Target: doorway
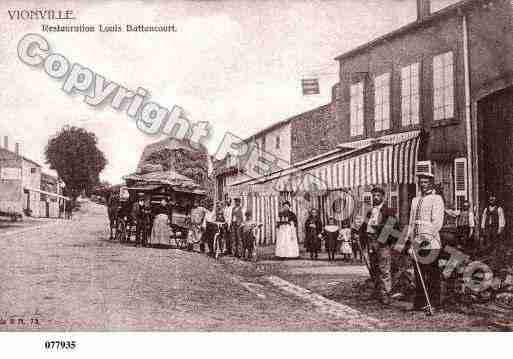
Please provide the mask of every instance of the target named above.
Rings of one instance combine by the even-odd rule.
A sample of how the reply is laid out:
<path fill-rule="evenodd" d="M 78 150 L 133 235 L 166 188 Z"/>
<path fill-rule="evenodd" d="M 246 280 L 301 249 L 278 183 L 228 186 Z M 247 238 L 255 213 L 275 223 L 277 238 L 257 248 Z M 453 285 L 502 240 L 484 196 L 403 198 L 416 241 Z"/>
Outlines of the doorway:
<path fill-rule="evenodd" d="M 483 208 L 486 204 L 489 192 L 497 194 L 500 204 L 504 209 L 507 223 L 511 223 L 513 211 L 513 87 L 509 87 L 496 92 L 484 98 L 478 102 L 478 138 L 479 184 L 479 196 Z"/>

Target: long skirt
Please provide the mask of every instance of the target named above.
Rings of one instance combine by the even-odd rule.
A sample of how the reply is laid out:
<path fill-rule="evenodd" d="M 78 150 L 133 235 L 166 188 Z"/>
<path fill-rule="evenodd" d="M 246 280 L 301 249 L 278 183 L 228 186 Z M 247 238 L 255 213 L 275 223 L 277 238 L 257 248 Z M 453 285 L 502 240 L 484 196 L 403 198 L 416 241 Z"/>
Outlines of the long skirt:
<path fill-rule="evenodd" d="M 171 243 L 171 237 L 170 239 L 171 234 L 170 229 L 168 222 L 168 216 L 164 214 L 160 214 L 155 217 L 153 225 L 150 239 L 149 244 L 158 245 L 170 245 L 175 243 Z"/>
<path fill-rule="evenodd" d="M 297 235 L 295 226 L 293 225 L 283 224 L 285 225 L 280 225 L 277 231 L 277 236 L 275 252 L 276 257 L 285 258 L 295 258 L 299 257 L 299 249 Z"/>
<path fill-rule="evenodd" d="M 321 239 L 320 239 L 315 231 L 307 231 L 305 237 L 305 249 L 309 252 L 314 252 L 312 253 L 319 252 L 321 249 Z"/>

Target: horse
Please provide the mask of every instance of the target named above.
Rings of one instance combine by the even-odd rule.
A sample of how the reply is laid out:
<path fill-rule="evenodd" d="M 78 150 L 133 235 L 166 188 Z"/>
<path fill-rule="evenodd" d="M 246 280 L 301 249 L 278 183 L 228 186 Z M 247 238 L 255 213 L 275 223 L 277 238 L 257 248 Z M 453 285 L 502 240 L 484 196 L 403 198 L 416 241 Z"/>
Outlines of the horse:
<path fill-rule="evenodd" d="M 107 203 L 107 210 L 109 219 L 110 229 L 110 235 L 109 239 L 114 239 L 117 226 L 117 220 L 119 209 L 119 199 L 116 195 L 112 194 L 107 198 L 106 205 Z"/>

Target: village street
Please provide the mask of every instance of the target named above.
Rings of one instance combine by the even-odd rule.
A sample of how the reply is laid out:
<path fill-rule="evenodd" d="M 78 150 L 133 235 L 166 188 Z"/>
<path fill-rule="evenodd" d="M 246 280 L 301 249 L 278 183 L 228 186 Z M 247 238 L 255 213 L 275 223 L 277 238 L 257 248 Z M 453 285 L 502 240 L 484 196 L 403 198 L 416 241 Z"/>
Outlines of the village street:
<path fill-rule="evenodd" d="M 426 318 L 423 314 L 413 314 L 395 307 L 385 309 L 376 303 L 367 304 L 356 298 L 337 299 L 336 292 L 342 290 L 347 295 L 351 290 L 349 283 L 354 280 L 362 282 L 367 276 L 361 266 L 329 266 L 317 263 L 317 269 L 308 261 L 292 261 L 281 263 L 264 260 L 256 264 L 228 258 L 216 261 L 201 254 L 172 249 L 137 248 L 108 240 L 105 207 L 89 202 L 84 202 L 81 210 L 72 221 L 58 220 L 20 231 L 1 234 L 0 293 L 0 331 L 58 330 L 63 331 L 106 330 L 218 330 L 222 331 L 287 330 L 317 331 L 324 330 L 425 330 L 433 329 L 460 330 L 487 330 L 484 326 L 475 324 L 475 318 L 459 314 L 451 314 L 443 320 Z M 304 289 L 317 288 L 320 295 Z M 326 299 L 331 294 L 335 300 Z"/>

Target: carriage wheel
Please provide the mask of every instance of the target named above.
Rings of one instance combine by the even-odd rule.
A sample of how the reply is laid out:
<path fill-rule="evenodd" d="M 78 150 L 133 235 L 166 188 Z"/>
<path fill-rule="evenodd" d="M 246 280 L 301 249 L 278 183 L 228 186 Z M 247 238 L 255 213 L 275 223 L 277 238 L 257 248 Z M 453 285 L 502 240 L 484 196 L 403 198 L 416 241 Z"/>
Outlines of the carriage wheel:
<path fill-rule="evenodd" d="M 123 220 L 121 219 L 117 221 L 116 232 L 115 237 L 121 244 L 121 242 L 125 242 L 127 238 L 127 233 L 126 222 Z"/>

